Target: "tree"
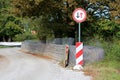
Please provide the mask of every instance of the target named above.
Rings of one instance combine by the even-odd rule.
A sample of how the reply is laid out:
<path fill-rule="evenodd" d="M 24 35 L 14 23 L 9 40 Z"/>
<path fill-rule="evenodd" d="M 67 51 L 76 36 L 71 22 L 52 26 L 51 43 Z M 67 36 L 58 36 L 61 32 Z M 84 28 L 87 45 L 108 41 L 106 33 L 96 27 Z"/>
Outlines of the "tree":
<path fill-rule="evenodd" d="M 13 40 L 11 39 L 16 36 L 15 35 L 22 33 L 23 30 L 16 24 L 13 22 L 8 22 L 1 31 L 1 33 L 7 36 L 8 36 L 8 40 L 9 42 Z"/>
<path fill-rule="evenodd" d="M 50 27 L 53 32 L 56 38 L 57 37 L 62 37 L 64 36 L 75 37 L 75 27 L 74 29 L 73 25 L 71 25 L 73 21 L 72 22 L 71 14 L 75 7 L 76 5 L 74 5 L 73 4 L 76 4 L 74 0 L 70 0 L 72 1 L 72 4 L 71 6 L 71 3 L 69 2 L 64 1 L 66 0 L 13 0 L 13 3 L 15 7 L 15 11 L 17 12 L 15 12 L 17 16 L 22 16 L 22 17 L 26 16 L 31 17 L 37 16 L 36 17 L 42 16 L 41 15 L 46 18 L 46 19 L 45 23 L 43 19 L 43 24 L 46 23 L 48 24 L 45 26 L 52 26 Z M 72 6 L 72 5 L 75 6 L 73 8 Z M 72 32 L 73 34 L 70 33 Z"/>
<path fill-rule="evenodd" d="M 0 0 L 0 14 L 1 12 L 0 17 L 0 40 L 5 41 L 11 41 L 13 37 L 17 34 L 21 33 L 22 32 L 22 28 L 20 24 L 17 23 L 19 23 L 17 18 L 14 16 L 12 16 L 14 15 L 10 13 L 9 9 L 11 9 L 10 1 L 12 0 Z"/>
<path fill-rule="evenodd" d="M 115 21 L 117 23 L 120 24 L 120 3 L 119 0 L 90 0 L 90 2 L 91 4 L 89 6 L 93 10 L 93 15 L 96 12 L 97 13 L 97 12 L 100 12 L 101 16 L 105 17 L 106 16 L 106 18 L 110 19 L 111 20 Z M 108 14 L 108 15 L 107 14 Z M 106 15 L 107 15 L 107 16 Z"/>
<path fill-rule="evenodd" d="M 26 17 L 24 16 L 31 17 L 32 17 L 32 21 L 33 20 L 41 16 L 45 18 L 42 18 L 42 25 L 46 25 L 43 27 L 47 27 L 50 26 L 51 31 L 54 33 L 55 37 L 65 37 L 63 36 L 70 37 L 75 37 L 75 32 L 76 34 L 77 27 L 72 27 L 75 26 L 76 26 L 76 24 L 73 20 L 71 15 L 74 9 L 78 7 L 80 7 L 84 8 L 87 12 L 88 14 L 87 21 L 81 24 L 85 26 L 83 29 L 82 35 L 86 35 L 88 34 L 87 29 L 87 27 L 91 27 L 92 23 L 93 25 L 95 21 L 105 20 L 104 19 L 114 20 L 119 23 L 119 6 L 117 6 L 119 4 L 119 0 L 13 0 L 13 4 L 15 8 L 14 9 L 16 15 L 19 16 Z M 93 29 L 88 28 L 88 29 L 92 30 L 89 32 L 94 32 L 92 31 L 97 29 L 96 28 L 94 25 L 93 28 Z M 114 13 L 114 14 L 111 13 L 115 12 Z M 97 24 L 95 25 L 97 26 Z M 117 5 L 116 4 L 117 2 Z M 113 5 L 115 6 L 112 6 Z"/>
<path fill-rule="evenodd" d="M 98 21 L 91 26 L 95 26 L 94 34 L 96 37 L 96 33 L 98 37 L 99 35 L 99 37 L 108 41 L 109 39 L 109 41 L 115 38 L 115 37 L 119 39 L 120 39 L 120 24 L 116 24 L 114 21 L 106 20 L 107 19 Z"/>

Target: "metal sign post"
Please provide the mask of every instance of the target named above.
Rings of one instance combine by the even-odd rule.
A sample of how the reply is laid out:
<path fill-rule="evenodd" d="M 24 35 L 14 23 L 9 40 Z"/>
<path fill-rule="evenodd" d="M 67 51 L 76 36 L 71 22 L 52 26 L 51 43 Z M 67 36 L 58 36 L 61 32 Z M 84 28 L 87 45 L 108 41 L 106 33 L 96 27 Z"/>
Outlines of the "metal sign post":
<path fill-rule="evenodd" d="M 81 40 L 81 23 L 79 23 L 78 30 L 78 42 L 82 41 Z"/>
<path fill-rule="evenodd" d="M 86 15 L 87 15 L 85 10 L 81 8 L 76 8 L 78 9 L 75 9 L 72 15 L 72 16 L 74 20 L 75 21 L 79 24 L 78 27 L 78 42 L 76 42 L 76 57 L 75 55 L 76 59 L 76 64 L 73 69 L 78 69 L 79 70 L 83 69 L 82 64 L 83 66 L 83 43 L 81 41 L 81 22 L 84 22 L 86 19 Z"/>
<path fill-rule="evenodd" d="M 81 22 L 84 22 L 86 19 L 86 15 L 87 15 L 85 10 L 81 8 L 76 8 L 78 9 L 75 9 L 72 15 L 72 16 L 74 20 L 75 21 L 79 24 L 78 29 L 78 42 L 82 41 L 81 40 Z"/>

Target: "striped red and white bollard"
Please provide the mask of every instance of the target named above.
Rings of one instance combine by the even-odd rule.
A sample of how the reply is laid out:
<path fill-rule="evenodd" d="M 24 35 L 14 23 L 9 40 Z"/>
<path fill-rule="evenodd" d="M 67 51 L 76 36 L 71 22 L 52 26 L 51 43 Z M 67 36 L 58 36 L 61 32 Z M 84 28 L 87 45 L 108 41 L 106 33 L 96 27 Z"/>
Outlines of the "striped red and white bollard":
<path fill-rule="evenodd" d="M 83 66 L 83 43 L 81 42 L 77 42 L 76 45 L 76 55 L 75 53 L 76 61 L 76 66 L 75 64 L 74 69 L 78 69 L 79 70 L 83 69 L 82 64 Z"/>

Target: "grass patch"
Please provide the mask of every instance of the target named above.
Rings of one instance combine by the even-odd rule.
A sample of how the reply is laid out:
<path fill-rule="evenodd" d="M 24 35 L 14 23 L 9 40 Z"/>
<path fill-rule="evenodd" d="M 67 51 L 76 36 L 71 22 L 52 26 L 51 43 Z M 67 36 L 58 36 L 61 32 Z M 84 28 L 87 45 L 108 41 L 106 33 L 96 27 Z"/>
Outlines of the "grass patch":
<path fill-rule="evenodd" d="M 120 62 L 114 61 L 109 61 L 111 62 L 105 61 L 103 61 L 101 62 L 88 65 L 86 65 L 84 69 L 85 75 L 89 75 L 93 77 L 93 80 L 120 80 Z"/>
<path fill-rule="evenodd" d="M 93 77 L 93 80 L 120 80 L 120 40 L 115 40 L 117 41 L 109 42 L 105 42 L 105 41 L 101 43 L 102 42 L 97 42 L 97 45 L 98 47 L 102 47 L 105 51 L 105 59 L 103 61 L 87 65 L 85 65 L 84 69 L 85 75 L 89 75 Z M 96 46 L 96 43 L 93 43 L 94 46 Z"/>
<path fill-rule="evenodd" d="M 8 46 L 0 46 L 0 48 L 11 48 Z"/>

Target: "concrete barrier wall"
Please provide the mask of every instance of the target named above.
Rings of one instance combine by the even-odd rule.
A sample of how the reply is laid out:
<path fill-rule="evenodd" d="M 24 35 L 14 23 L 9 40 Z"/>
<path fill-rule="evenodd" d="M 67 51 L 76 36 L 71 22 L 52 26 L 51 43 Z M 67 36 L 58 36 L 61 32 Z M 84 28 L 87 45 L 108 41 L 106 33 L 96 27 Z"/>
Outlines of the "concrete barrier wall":
<path fill-rule="evenodd" d="M 31 52 L 32 53 L 46 55 L 51 57 L 59 61 L 62 61 L 65 57 L 65 45 L 61 45 L 51 44 L 43 44 L 40 42 L 34 42 L 26 41 L 24 42 L 23 42 L 21 47 L 23 51 Z"/>
<path fill-rule="evenodd" d="M 22 43 L 21 49 L 25 51 L 37 54 L 40 54 L 49 56 L 61 62 L 62 61 L 65 59 L 65 45 L 48 44 L 43 44 L 39 42 L 27 41 L 26 41 Z M 104 50 L 100 48 L 92 46 L 84 46 L 84 60 L 85 64 L 90 63 L 91 63 L 102 60 L 104 57 Z M 75 46 L 72 45 L 68 48 L 70 48 L 69 55 L 69 64 L 70 66 L 74 66 L 75 64 Z"/>

